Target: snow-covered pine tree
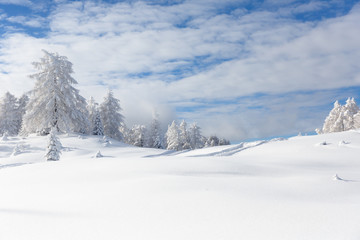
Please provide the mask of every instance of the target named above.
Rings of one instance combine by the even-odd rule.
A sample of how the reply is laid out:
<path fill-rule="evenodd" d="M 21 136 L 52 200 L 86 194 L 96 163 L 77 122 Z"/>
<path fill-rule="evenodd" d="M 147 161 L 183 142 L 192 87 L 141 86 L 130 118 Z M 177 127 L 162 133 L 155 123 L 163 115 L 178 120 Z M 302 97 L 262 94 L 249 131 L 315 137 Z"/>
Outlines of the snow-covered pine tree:
<path fill-rule="evenodd" d="M 359 108 L 356 103 L 354 99 L 355 98 L 348 98 L 345 105 L 343 107 L 343 121 L 344 131 L 350 130 L 355 128 L 354 124 L 355 126 L 354 116 L 359 112 Z"/>
<path fill-rule="evenodd" d="M 104 131 L 102 122 L 101 117 L 99 112 L 96 112 L 95 118 L 93 122 L 93 127 L 92 134 L 95 135 L 101 136 L 104 135 Z"/>
<path fill-rule="evenodd" d="M 179 126 L 179 139 L 181 146 L 182 149 L 191 149 L 190 138 L 188 133 L 187 124 L 185 120 L 182 120 L 182 121 Z"/>
<path fill-rule="evenodd" d="M 173 121 L 171 125 L 168 126 L 168 129 L 166 133 L 166 137 L 167 149 L 170 150 L 175 150 L 177 151 L 182 150 L 182 145 L 180 141 L 179 130 L 177 125 L 175 121 Z"/>
<path fill-rule="evenodd" d="M 191 148 L 194 149 L 203 148 L 204 146 L 203 138 L 201 134 L 201 128 L 196 124 L 198 123 L 193 123 L 190 127 L 189 131 L 190 141 Z"/>
<path fill-rule="evenodd" d="M 228 145 L 230 145 L 231 144 L 229 140 L 222 138 L 219 140 L 219 146 Z"/>
<path fill-rule="evenodd" d="M 140 147 L 145 147 L 146 141 L 146 127 L 143 125 L 134 125 L 128 133 L 127 140 L 129 144 Z"/>
<path fill-rule="evenodd" d="M 7 91 L 2 99 L 1 98 L 0 105 L 0 133 L 3 134 L 6 132 L 9 135 L 14 136 L 12 135 L 17 135 L 19 131 L 18 125 L 20 120 L 21 120 L 21 116 L 19 113 L 17 106 L 17 100 L 15 96 L 8 92 Z"/>
<path fill-rule="evenodd" d="M 205 147 L 209 147 L 218 146 L 220 141 L 218 137 L 214 135 L 212 136 L 210 136 L 207 140 L 205 144 Z"/>
<path fill-rule="evenodd" d="M 124 126 L 120 126 L 120 131 L 123 137 L 123 142 L 128 143 L 126 144 L 131 144 L 130 133 L 130 129 L 128 129 L 128 128 L 125 124 Z"/>
<path fill-rule="evenodd" d="M 354 129 L 359 129 L 360 127 L 360 110 L 358 113 L 354 115 Z"/>
<path fill-rule="evenodd" d="M 29 98 L 27 94 L 23 94 L 18 100 L 17 102 L 17 106 L 19 117 L 17 125 L 18 130 L 18 134 L 20 132 L 24 116 L 26 111 L 26 107 L 29 101 Z"/>
<path fill-rule="evenodd" d="M 147 142 L 146 146 L 152 148 L 156 148 L 158 149 L 163 148 L 162 144 L 161 131 L 159 119 L 159 117 L 157 113 L 155 113 L 153 119 L 151 123 L 148 131 Z"/>
<path fill-rule="evenodd" d="M 321 131 L 318 131 L 318 133 L 322 133 L 339 132 L 344 130 L 342 118 L 343 118 L 343 114 L 342 107 L 337 100 L 334 104 L 334 106 L 325 120 L 323 127 Z"/>
<path fill-rule="evenodd" d="M 84 98 L 79 95 L 79 90 L 75 89 L 72 85 L 77 84 L 76 80 L 70 76 L 73 73 L 72 64 L 65 56 L 60 56 L 56 53 L 50 53 L 43 50 L 44 55 L 39 62 L 34 62 L 33 65 L 39 72 L 29 77 L 36 80 L 35 86 L 26 109 L 26 113 L 23 120 L 22 130 L 24 134 L 38 132 L 48 133 L 51 128 L 55 127 L 57 131 L 66 132 L 70 131 L 77 132 L 86 132 L 90 126 L 86 109 L 86 102 Z"/>
<path fill-rule="evenodd" d="M 46 152 L 45 157 L 47 160 L 48 161 L 58 161 L 60 158 L 61 150 L 62 146 L 60 141 L 56 134 L 57 130 L 53 127 L 50 132 L 48 136 L 48 144 Z"/>
<path fill-rule="evenodd" d="M 123 134 L 119 131 L 120 127 L 125 125 L 124 122 L 124 118 L 122 114 L 119 112 L 122 110 L 120 106 L 120 101 L 114 97 L 112 92 L 110 89 L 104 99 L 104 101 L 100 106 L 100 111 L 101 119 L 103 123 L 104 131 L 104 135 L 119 140 L 123 140 Z"/>
<path fill-rule="evenodd" d="M 87 109 L 91 126 L 93 136 L 94 135 L 100 135 L 100 136 L 104 135 L 104 131 L 100 113 L 98 103 L 96 103 L 93 97 L 89 97 L 91 98 L 87 101 Z"/>
<path fill-rule="evenodd" d="M 91 98 L 87 101 L 87 103 L 86 110 L 87 108 L 90 123 L 93 124 L 94 122 L 95 117 L 97 112 L 98 112 L 98 107 L 99 109 L 98 103 L 96 103 L 94 98 L 93 97 L 89 97 Z M 91 128 L 93 128 L 93 125 L 91 125 Z"/>

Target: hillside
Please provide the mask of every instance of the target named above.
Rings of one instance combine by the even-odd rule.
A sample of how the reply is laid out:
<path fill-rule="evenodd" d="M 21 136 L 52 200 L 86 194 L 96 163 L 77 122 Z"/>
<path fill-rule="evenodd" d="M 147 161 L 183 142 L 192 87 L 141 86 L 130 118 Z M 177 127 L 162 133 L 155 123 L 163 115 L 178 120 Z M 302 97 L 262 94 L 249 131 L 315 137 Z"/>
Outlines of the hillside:
<path fill-rule="evenodd" d="M 63 239 L 116 239 L 193 240 L 286 239 L 360 239 L 360 131 L 350 131 L 323 135 L 296 137 L 285 140 L 262 141 L 180 152 L 132 147 L 112 140 L 107 144 L 100 138 L 89 136 L 67 135 L 59 136 L 64 148 L 60 162 L 45 162 L 44 157 L 47 137 L 32 136 L 25 138 L 18 137 L 0 141 L 0 215 L 0 239 L 52 240 Z M 104 157 L 94 158 L 99 149 Z M 17 154 L 12 154 L 16 145 L 18 149 Z"/>

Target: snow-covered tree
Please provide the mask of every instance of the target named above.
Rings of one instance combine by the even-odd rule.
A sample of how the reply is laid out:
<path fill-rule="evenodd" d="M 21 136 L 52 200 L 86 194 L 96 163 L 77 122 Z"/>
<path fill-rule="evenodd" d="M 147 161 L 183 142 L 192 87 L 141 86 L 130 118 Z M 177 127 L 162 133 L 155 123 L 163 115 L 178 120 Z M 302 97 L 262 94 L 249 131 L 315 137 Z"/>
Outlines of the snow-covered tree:
<path fill-rule="evenodd" d="M 127 143 L 136 146 L 141 147 L 145 147 L 146 141 L 146 127 L 143 125 L 134 125 L 128 132 L 127 139 Z"/>
<path fill-rule="evenodd" d="M 179 130 L 177 125 L 175 121 L 173 121 L 171 125 L 168 126 L 168 129 L 166 133 L 166 137 L 167 149 L 170 150 L 174 150 L 179 151 L 177 150 L 182 150 L 182 145 L 180 141 Z"/>
<path fill-rule="evenodd" d="M 348 98 L 345 105 L 344 105 L 342 110 L 343 112 L 343 121 L 344 131 L 345 131 L 356 128 L 354 127 L 355 123 L 354 116 L 359 112 L 359 108 L 356 103 L 354 99 L 355 98 Z"/>
<path fill-rule="evenodd" d="M 73 73 L 72 64 L 65 56 L 60 56 L 56 53 L 49 53 L 43 49 L 44 56 L 37 62 L 32 63 L 38 72 L 29 77 L 36 80 L 35 86 L 26 109 L 26 113 L 23 120 L 23 133 L 43 132 L 46 133 L 53 127 L 58 131 L 65 132 L 71 131 L 78 132 L 86 132 L 90 126 L 86 109 L 86 101 L 73 86 L 78 82 L 70 75 Z"/>
<path fill-rule="evenodd" d="M 23 94 L 18 100 L 17 103 L 17 107 L 19 116 L 17 125 L 18 131 L 19 132 L 20 132 L 24 116 L 26 111 L 26 107 L 29 101 L 29 98 L 27 94 Z"/>
<path fill-rule="evenodd" d="M 163 148 L 162 143 L 161 132 L 160 123 L 158 119 L 158 114 L 154 114 L 154 117 L 151 123 L 148 131 L 147 142 L 146 146 L 152 148 L 159 148 L 157 149 Z"/>
<path fill-rule="evenodd" d="M 355 129 L 359 129 L 360 127 L 360 112 L 358 112 L 358 113 L 354 115 L 354 127 Z"/>
<path fill-rule="evenodd" d="M 343 115 L 342 106 L 340 105 L 338 101 L 337 100 L 334 104 L 334 106 L 325 120 L 323 127 L 321 131 L 318 131 L 318 133 L 322 133 L 339 132 L 344 130 L 343 122 L 342 119 Z"/>
<path fill-rule="evenodd" d="M 360 128 L 360 121 L 359 108 L 355 102 L 354 98 L 348 98 L 345 105 L 341 106 L 338 101 L 335 102 L 333 108 L 330 112 L 326 119 L 322 129 L 320 130 L 316 129 L 317 134 L 345 131 L 356 128 Z"/>
<path fill-rule="evenodd" d="M 220 141 L 218 137 L 213 135 L 214 136 L 210 136 L 205 143 L 205 147 L 209 147 L 218 146 Z"/>
<path fill-rule="evenodd" d="M 102 122 L 101 117 L 99 112 L 96 112 L 95 119 L 94 117 L 93 124 L 93 128 L 92 133 L 93 135 L 97 135 L 101 136 L 104 135 L 104 131 Z"/>
<path fill-rule="evenodd" d="M 120 131 L 120 127 L 125 125 L 124 122 L 124 118 L 122 114 L 119 112 L 122 110 L 120 106 L 120 101 L 114 97 L 112 92 L 110 89 L 104 99 L 104 101 L 100 106 L 100 111 L 101 119 L 103 123 L 104 130 L 104 134 L 109 137 L 120 140 L 123 140 L 123 135 Z"/>
<path fill-rule="evenodd" d="M 219 146 L 228 145 L 230 145 L 231 144 L 229 140 L 222 138 L 219 140 Z"/>
<path fill-rule="evenodd" d="M 187 124 L 185 120 L 182 120 L 182 121 L 179 126 L 179 139 L 181 146 L 182 149 L 191 149 L 190 139 L 187 127 Z"/>
<path fill-rule="evenodd" d="M 96 103 L 93 97 L 89 97 L 91 98 L 87 101 L 87 109 L 91 126 L 92 132 L 90 132 L 94 135 L 104 135 L 103 123 L 102 122 L 98 103 Z"/>
<path fill-rule="evenodd" d="M 0 133 L 3 134 L 6 132 L 9 135 L 17 135 L 19 131 L 19 121 L 21 121 L 21 116 L 19 113 L 17 105 L 17 100 L 15 96 L 8 92 L 7 91 L 2 99 L 1 98 L 0 105 Z"/>
<path fill-rule="evenodd" d="M 203 148 L 204 146 L 203 136 L 201 134 L 201 128 L 196 124 L 198 123 L 193 123 L 190 127 L 189 131 L 190 143 L 192 149 L 194 149 Z"/>
<path fill-rule="evenodd" d="M 93 123 L 94 118 L 95 120 L 96 114 L 98 111 L 99 106 L 98 103 L 96 103 L 95 99 L 93 97 L 89 97 L 91 98 L 87 101 L 87 104 L 86 109 L 87 109 L 90 122 Z"/>
<path fill-rule="evenodd" d="M 60 158 L 61 150 L 62 146 L 60 141 L 56 134 L 56 129 L 54 128 L 52 128 L 48 136 L 48 144 L 46 152 L 45 157 L 47 160 L 48 161 L 58 161 Z"/>

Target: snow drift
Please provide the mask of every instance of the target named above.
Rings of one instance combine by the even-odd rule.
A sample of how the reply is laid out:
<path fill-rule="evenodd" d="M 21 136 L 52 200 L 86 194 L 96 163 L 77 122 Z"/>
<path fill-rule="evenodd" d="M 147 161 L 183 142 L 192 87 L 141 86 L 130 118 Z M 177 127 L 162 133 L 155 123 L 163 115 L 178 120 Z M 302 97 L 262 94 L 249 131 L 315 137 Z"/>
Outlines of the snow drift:
<path fill-rule="evenodd" d="M 255 239 L 360 239 L 360 131 L 350 131 L 314 136 L 295 137 L 287 140 L 263 141 L 179 152 L 132 147 L 113 140 L 105 142 L 102 138 L 94 136 L 62 135 L 60 139 L 63 147 L 60 161 L 47 163 L 44 159 L 47 137 L 31 136 L 27 138 L 9 137 L 0 141 L 0 215 L 0 239 L 37 239 L 124 239 L 128 240 L 137 239 L 182 239 L 224 239 L 228 240 Z M 101 157 L 94 156 L 101 152 Z"/>

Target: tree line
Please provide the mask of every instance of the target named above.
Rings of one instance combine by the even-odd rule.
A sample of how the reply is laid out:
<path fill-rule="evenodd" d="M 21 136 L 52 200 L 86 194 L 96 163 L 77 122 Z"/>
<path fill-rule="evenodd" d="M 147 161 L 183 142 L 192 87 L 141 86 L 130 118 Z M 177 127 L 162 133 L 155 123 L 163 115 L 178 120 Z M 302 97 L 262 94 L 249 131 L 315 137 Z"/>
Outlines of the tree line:
<path fill-rule="evenodd" d="M 27 135 L 33 133 L 41 135 L 47 135 L 53 131 L 64 133 L 72 132 L 110 137 L 139 147 L 164 148 L 171 150 L 178 150 L 193 149 L 205 147 L 231 144 L 226 139 L 220 139 L 215 136 L 207 137 L 202 136 L 200 127 L 194 122 L 189 128 L 184 120 L 178 125 L 175 120 L 169 125 L 165 135 L 160 128 L 159 116 L 155 114 L 151 123 L 147 126 L 136 124 L 129 129 L 125 124 L 119 99 L 116 98 L 111 90 L 108 91 L 102 103 L 98 104 L 92 97 L 88 100 L 81 96 L 78 89 L 73 86 L 78 82 L 71 76 L 73 72 L 72 63 L 64 56 L 43 50 L 44 54 L 40 61 L 32 63 L 37 72 L 29 77 L 35 80 L 35 85 L 33 90 L 18 99 L 8 91 L 0 102 L 0 134 L 5 135 Z"/>

